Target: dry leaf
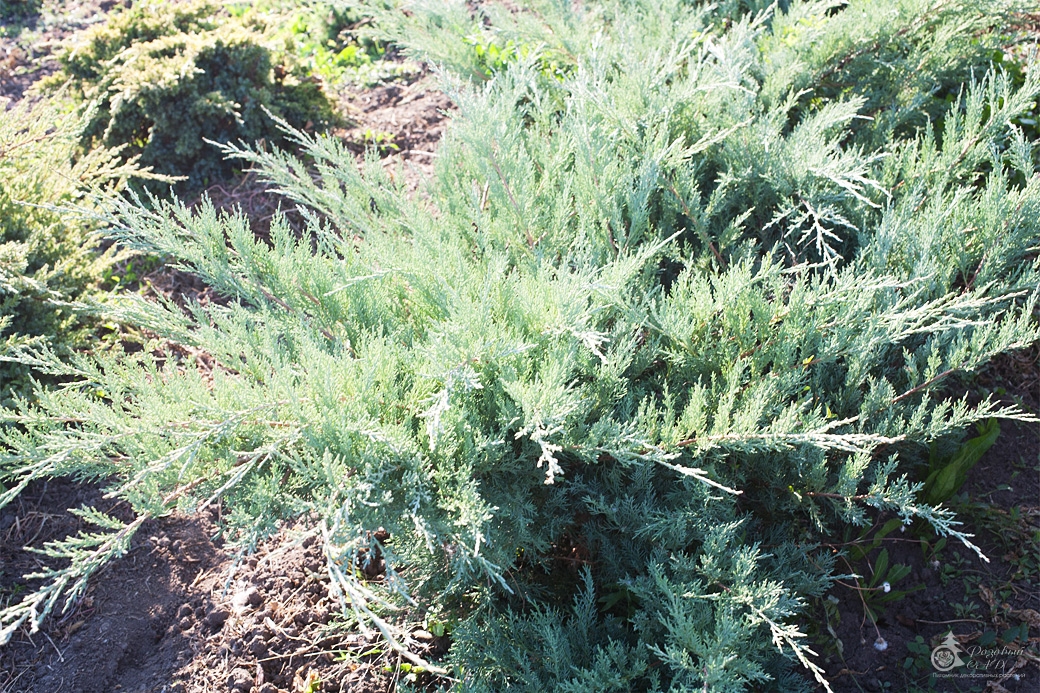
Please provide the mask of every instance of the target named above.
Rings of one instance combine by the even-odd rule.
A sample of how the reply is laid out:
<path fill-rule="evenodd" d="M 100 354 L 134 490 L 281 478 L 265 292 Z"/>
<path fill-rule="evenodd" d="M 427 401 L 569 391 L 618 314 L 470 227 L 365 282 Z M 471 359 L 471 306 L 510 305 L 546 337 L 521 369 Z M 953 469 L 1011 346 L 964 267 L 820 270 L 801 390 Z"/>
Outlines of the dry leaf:
<path fill-rule="evenodd" d="M 1040 627 L 1040 613 L 1032 609 L 1025 609 L 1021 610 L 1011 610 L 1011 615 L 1016 618 L 1032 627 Z"/>

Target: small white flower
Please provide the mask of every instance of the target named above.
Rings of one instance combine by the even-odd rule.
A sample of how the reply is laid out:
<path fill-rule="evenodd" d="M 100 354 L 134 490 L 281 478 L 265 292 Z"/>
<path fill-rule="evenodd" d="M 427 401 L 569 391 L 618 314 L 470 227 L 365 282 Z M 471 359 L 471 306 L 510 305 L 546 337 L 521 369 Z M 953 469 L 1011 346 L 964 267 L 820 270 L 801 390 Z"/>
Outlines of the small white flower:
<path fill-rule="evenodd" d="M 930 563 L 932 569 L 937 570 L 940 566 L 940 562 L 937 560 L 933 559 Z"/>
<path fill-rule="evenodd" d="M 882 584 L 882 588 L 884 593 L 889 593 L 891 590 L 891 586 L 889 582 L 885 580 Z"/>
<path fill-rule="evenodd" d="M 882 652 L 888 649 L 888 643 L 883 637 L 879 636 L 874 643 L 874 647 L 877 651 Z"/>

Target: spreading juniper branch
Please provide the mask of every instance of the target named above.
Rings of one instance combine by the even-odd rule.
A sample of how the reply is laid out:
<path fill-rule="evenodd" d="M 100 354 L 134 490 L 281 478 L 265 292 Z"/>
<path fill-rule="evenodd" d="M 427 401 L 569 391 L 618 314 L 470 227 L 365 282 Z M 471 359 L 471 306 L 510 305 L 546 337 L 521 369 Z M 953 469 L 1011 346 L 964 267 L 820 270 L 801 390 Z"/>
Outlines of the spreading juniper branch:
<path fill-rule="evenodd" d="M 20 627 L 27 623 L 34 634 L 59 602 L 63 602 L 62 615 L 70 610 L 87 588 L 89 579 L 106 564 L 127 552 L 136 533 L 154 515 L 147 511 L 140 513 L 132 522 L 126 523 L 91 508 L 84 507 L 71 512 L 82 520 L 107 531 L 89 533 L 80 531 L 76 536 L 46 543 L 42 549 L 29 548 L 42 555 L 59 561 L 68 560 L 68 565 L 60 568 L 45 567 L 41 570 L 24 575 L 23 579 L 45 581 L 42 587 L 28 594 L 19 602 L 0 610 L 0 646 L 7 644 Z M 181 496 L 190 493 L 207 478 L 202 477 L 180 487 L 162 499 L 162 506 L 167 507 Z"/>
<path fill-rule="evenodd" d="M 424 195 L 410 199 L 373 156 L 360 163 L 335 137 L 288 132 L 302 156 L 243 143 L 224 147 L 303 212 L 303 233 L 276 217 L 268 240 L 259 242 L 243 215 L 155 200 L 108 199 L 105 219 L 115 240 L 199 275 L 223 297 L 219 304 L 179 306 L 121 295 L 101 307 L 107 316 L 210 356 L 204 373 L 189 359 L 110 353 L 63 363 L 51 354 L 24 348 L 14 356 L 65 381 L 11 413 L 0 433 L 8 501 L 32 479 L 72 474 L 99 478 L 142 517 L 223 501 L 231 540 L 250 547 L 283 517 L 314 515 L 322 526 L 330 579 L 357 620 L 382 632 L 406 658 L 409 626 L 439 608 L 455 628 L 447 660 L 420 665 L 463 672 L 458 688 L 596 691 L 648 687 L 754 689 L 817 667 L 795 622 L 807 599 L 825 593 L 835 566 L 802 550 L 806 527 L 818 537 L 884 512 L 928 521 L 937 532 L 971 542 L 949 510 L 920 502 L 910 462 L 986 417 L 1030 418 L 1012 406 L 953 398 L 943 388 L 1006 353 L 1038 342 L 1040 174 L 1016 124 L 1040 91 L 1034 72 L 1020 84 L 955 47 L 936 63 L 930 31 L 989 45 L 996 21 L 975 3 L 954 2 L 921 22 L 925 3 L 876 1 L 895 14 L 890 28 L 862 4 L 792 3 L 790 10 L 728 15 L 678 2 L 531 3 L 513 14 L 425 0 L 396 15 L 377 12 L 402 45 L 435 60 L 458 108 Z M 875 82 L 876 64 L 916 65 L 960 97 L 938 102 Z M 803 65 L 822 72 L 833 55 L 851 88 L 803 94 Z M 571 609 L 544 582 L 570 584 L 556 568 L 567 550 L 587 568 Z M 944 137 L 922 124 L 942 117 Z M 502 61 L 486 62 L 493 42 Z M 771 556 L 757 553 L 767 534 Z"/>
<path fill-rule="evenodd" d="M 89 509 L 80 511 L 84 519 L 110 531 L 98 533 L 81 533 L 75 537 L 47 543 L 39 553 L 53 559 L 69 559 L 69 565 L 60 569 L 49 568 L 25 575 L 25 579 L 41 579 L 47 581 L 43 587 L 27 595 L 18 603 L 0 610 L 0 645 L 6 645 L 17 630 L 27 621 L 31 626 L 31 632 L 35 633 L 60 600 L 64 598 L 63 613 L 67 612 L 86 588 L 89 578 L 105 564 L 126 552 L 135 534 L 149 516 L 143 514 L 127 525 Z"/>

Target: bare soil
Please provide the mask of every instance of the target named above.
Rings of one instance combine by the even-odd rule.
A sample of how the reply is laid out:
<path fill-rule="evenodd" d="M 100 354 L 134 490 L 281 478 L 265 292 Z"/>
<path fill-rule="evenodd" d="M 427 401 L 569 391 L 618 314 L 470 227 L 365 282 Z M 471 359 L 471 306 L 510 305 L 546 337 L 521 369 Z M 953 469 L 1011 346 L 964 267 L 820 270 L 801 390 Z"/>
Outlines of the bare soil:
<path fill-rule="evenodd" d="M 215 691 L 264 693 L 375 692 L 395 690 L 400 673 L 400 656 L 382 644 L 377 633 L 362 632 L 326 589 L 324 556 L 306 524 L 284 528 L 246 557 L 227 550 L 219 539 L 219 508 L 198 516 L 172 516 L 144 523 L 127 554 L 94 576 L 85 596 L 66 613 L 54 613 L 37 634 L 22 630 L 0 653 L 0 693 L 208 693 Z M 402 172 L 408 191 L 419 192 L 430 171 L 453 104 L 421 70 L 401 80 L 365 88 L 347 88 L 336 95 L 347 125 L 334 133 L 360 155 L 374 148 L 392 173 Z M 29 550 L 89 528 L 67 510 L 90 505 L 125 520 L 133 519 L 129 507 L 104 498 L 102 486 L 53 479 L 32 486 L 0 513 L 0 605 L 16 599 L 39 582 L 23 578 L 48 560 Z M 107 0 L 47 0 L 43 12 L 0 28 L 0 102 L 33 98 L 31 85 L 57 70 L 57 49 L 68 36 L 100 20 L 117 3 Z M 204 194 L 219 208 L 244 211 L 258 236 L 265 237 L 275 214 L 293 215 L 294 211 L 249 173 L 211 186 Z M 169 298 L 181 305 L 190 300 L 204 304 L 223 300 L 195 276 L 139 258 L 129 261 L 148 270 L 126 288 Z M 414 634 L 416 654 L 435 659 L 447 650 L 448 640 L 421 632 Z M 207 354 L 184 353 L 173 344 L 166 351 L 207 368 Z"/>
<path fill-rule="evenodd" d="M 219 509 L 195 517 L 173 516 L 145 523 L 127 554 L 94 577 L 85 596 L 68 613 L 52 616 L 41 633 L 21 632 L 0 653 L 0 690 L 4 693 L 110 693 L 208 693 L 214 691 L 257 693 L 339 691 L 370 693 L 392 690 L 398 661 L 373 633 L 361 633 L 328 593 L 321 545 L 304 525 L 285 528 L 247 557 L 230 553 L 212 538 L 217 533 Z M 28 583 L 19 577 L 39 566 L 40 557 L 21 548 L 26 545 L 37 547 L 86 528 L 66 510 L 86 503 L 110 510 L 116 516 L 129 514 L 126 507 L 105 500 L 96 486 L 56 480 L 33 486 L 0 515 L 3 542 L 0 546 L 0 593 L 15 597 Z M 425 657 L 445 652 L 446 644 L 431 637 L 421 641 Z"/>
<path fill-rule="evenodd" d="M 911 573 L 890 588 L 906 595 L 882 605 L 871 600 L 881 594 L 859 590 L 848 580 L 839 581 L 828 593 L 834 606 L 828 613 L 820 602 L 812 611 L 807 627 L 834 691 L 940 691 L 1031 692 L 1040 690 L 1040 425 L 1004 421 L 997 442 L 971 470 L 961 492 L 948 503 L 988 559 L 988 563 L 953 538 L 940 551 L 933 551 L 938 539 L 929 528 L 916 524 L 888 536 L 860 562 L 839 562 L 837 571 L 870 576 L 882 548 L 888 552 L 889 563 L 909 566 Z M 1034 348 L 1000 357 L 973 380 L 969 396 L 978 399 L 987 391 L 1034 414 L 1040 410 L 1040 349 Z M 957 640 L 962 663 L 945 672 L 936 670 L 930 655 L 951 635 Z M 833 550 L 847 549 L 850 541 L 870 541 L 871 531 L 834 539 Z M 877 617 L 876 626 L 866 614 L 867 605 L 874 605 Z M 879 516 L 875 528 L 892 518 Z"/>
<path fill-rule="evenodd" d="M 396 690 L 399 659 L 373 635 L 362 633 L 327 592 L 320 546 L 306 523 L 285 527 L 248 557 L 231 553 L 219 541 L 220 507 L 196 516 L 172 516 L 145 523 L 127 554 L 95 575 L 85 596 L 68 613 L 52 615 L 40 633 L 21 632 L 0 653 L 0 693 L 178 693 L 224 691 L 243 693 L 375 692 Z M 910 574 L 891 588 L 908 595 L 877 608 L 877 627 L 865 616 L 863 595 L 843 581 L 828 593 L 838 602 L 828 614 L 816 603 L 806 625 L 835 691 L 984 690 L 991 693 L 1040 690 L 1040 434 L 1037 425 L 1005 425 L 999 440 L 970 474 L 961 496 L 952 503 L 990 560 L 987 565 L 954 541 L 937 553 L 921 549 L 926 530 L 916 525 L 883 541 L 892 562 L 910 566 Z M 453 106 L 429 74 L 419 73 L 405 80 L 342 92 L 340 107 L 350 124 L 335 133 L 360 154 L 373 147 L 392 171 L 402 171 L 408 190 L 420 195 Z M 0 604 L 33 587 L 23 577 L 47 559 L 26 550 L 86 529 L 67 509 L 88 505 L 129 520 L 130 508 L 106 499 L 100 486 L 56 479 L 34 485 L 0 513 Z M 25 20 L 20 30 L 0 28 L 0 98 L 22 99 L 33 82 L 55 70 L 55 46 L 68 35 L 103 18 L 116 3 L 106 0 L 48 0 L 47 11 Z M 1040 371 L 1035 350 L 1006 357 L 973 381 L 975 388 L 1008 391 L 1034 413 L 1040 410 Z M 250 175 L 213 185 L 206 193 L 218 207 L 243 209 L 262 237 L 282 203 Z M 964 657 L 991 667 L 970 670 L 979 677 L 937 678 L 928 656 L 950 632 L 964 651 L 983 646 L 996 654 Z M 146 274 L 142 290 L 181 300 L 220 301 L 199 279 L 161 266 Z M 420 655 L 436 660 L 450 643 L 419 632 Z M 848 571 L 866 574 L 876 562 L 879 549 Z M 1004 642 L 1000 639 L 1025 623 L 1027 637 Z M 833 548 L 839 550 L 849 538 L 836 537 Z M 968 673 L 967 664 L 952 674 Z"/>
<path fill-rule="evenodd" d="M 346 115 L 353 120 L 352 126 L 336 133 L 352 144 L 353 148 L 360 153 L 367 149 L 374 149 L 381 154 L 392 172 L 401 169 L 409 192 L 420 191 L 424 181 L 430 178 L 436 157 L 436 148 L 442 137 L 448 122 L 448 115 L 455 109 L 450 99 L 437 87 L 435 77 L 427 72 L 411 83 L 395 82 L 364 89 L 356 89 L 348 92 L 347 100 L 341 104 Z"/>
<path fill-rule="evenodd" d="M 0 102 L 7 101 L 13 103 L 29 95 L 30 87 L 40 80 L 54 73 L 58 68 L 57 53 L 63 42 L 77 32 L 104 20 L 107 13 L 117 6 L 123 4 L 122 0 L 47 0 L 37 11 L 31 12 L 7 22 L 0 21 Z"/>

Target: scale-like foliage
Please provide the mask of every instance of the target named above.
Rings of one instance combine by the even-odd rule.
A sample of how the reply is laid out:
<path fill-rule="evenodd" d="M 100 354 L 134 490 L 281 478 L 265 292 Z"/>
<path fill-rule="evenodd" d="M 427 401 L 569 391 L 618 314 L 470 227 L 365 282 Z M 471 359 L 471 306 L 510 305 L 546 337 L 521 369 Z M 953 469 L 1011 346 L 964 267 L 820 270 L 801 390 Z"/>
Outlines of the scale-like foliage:
<path fill-rule="evenodd" d="M 376 160 L 360 166 L 337 140 L 290 131 L 308 159 L 244 145 L 226 147 L 303 210 L 309 225 L 302 236 L 276 220 L 268 243 L 254 237 L 245 218 L 171 203 L 111 200 L 111 233 L 129 247 L 170 257 L 208 282 L 226 301 L 182 310 L 127 296 L 110 305 L 111 317 L 212 355 L 213 371 L 138 354 L 62 363 L 44 351 L 24 350 L 22 361 L 62 375 L 69 383 L 9 418 L 6 502 L 33 478 L 73 473 L 113 480 L 111 490 L 146 516 L 226 502 L 229 533 L 247 547 L 283 517 L 312 513 L 319 518 L 334 588 L 365 622 L 400 638 L 393 611 L 416 619 L 431 611 L 452 628 L 453 646 L 444 666 L 463 690 L 751 690 L 808 688 L 798 670 L 822 677 L 794 622 L 806 598 L 824 593 L 832 576 L 832 559 L 812 547 L 823 532 L 885 512 L 971 543 L 947 508 L 928 506 L 900 463 L 990 417 L 1029 418 L 1017 409 L 947 398 L 940 387 L 952 374 L 971 373 L 996 355 L 1037 341 L 1040 176 L 1028 142 L 1012 124 L 1040 94 L 1036 69 L 1016 88 L 998 69 L 973 74 L 977 56 L 950 49 L 942 75 L 959 75 L 963 86 L 942 114 L 943 128 L 886 127 L 880 147 L 860 127 L 871 98 L 906 109 L 904 101 L 853 76 L 862 91 L 821 96 L 805 107 L 782 29 L 805 18 L 820 43 L 864 55 L 887 45 L 834 4 L 792 4 L 786 14 L 723 15 L 676 1 L 620 0 L 597 3 L 536 3 L 536 9 L 472 18 L 461 4 L 413 3 L 409 14 L 379 17 L 444 64 L 460 113 L 441 148 L 427 197 L 412 200 Z M 943 27 L 980 10 L 951 3 Z M 32 598 L 0 614 L 6 624 L 22 620 Z"/>
<path fill-rule="evenodd" d="M 98 291 L 106 268 L 115 260 L 113 253 L 101 253 L 97 247 L 96 225 L 63 218 L 52 206 L 81 201 L 89 180 L 93 186 L 117 185 L 135 172 L 134 166 L 121 166 L 113 150 L 98 150 L 87 156 L 78 156 L 78 142 L 86 121 L 71 114 L 69 105 L 59 99 L 30 105 L 27 101 L 7 110 L 0 110 L 0 350 L 14 343 L 34 339 L 65 355 L 84 344 L 90 326 L 73 311 L 72 302 L 82 301 Z M 32 392 L 28 366 L 0 362 L 0 405 L 6 405 L 12 395 Z M 7 109 L 7 104 L 0 101 L 0 109 Z"/>
<path fill-rule="evenodd" d="M 329 123 L 332 109 L 319 84 L 305 75 L 275 43 L 259 21 L 247 22 L 230 17 L 219 4 L 204 0 L 183 3 L 139 2 L 87 31 L 61 55 L 63 70 L 55 79 L 67 80 L 85 99 L 97 101 L 84 137 L 91 146 L 121 147 L 126 155 L 139 157 L 141 164 L 165 175 L 186 177 L 179 190 L 197 189 L 231 174 L 231 167 L 207 140 L 223 143 L 240 139 L 281 142 L 281 133 L 263 113 L 267 108 L 300 128 Z"/>

